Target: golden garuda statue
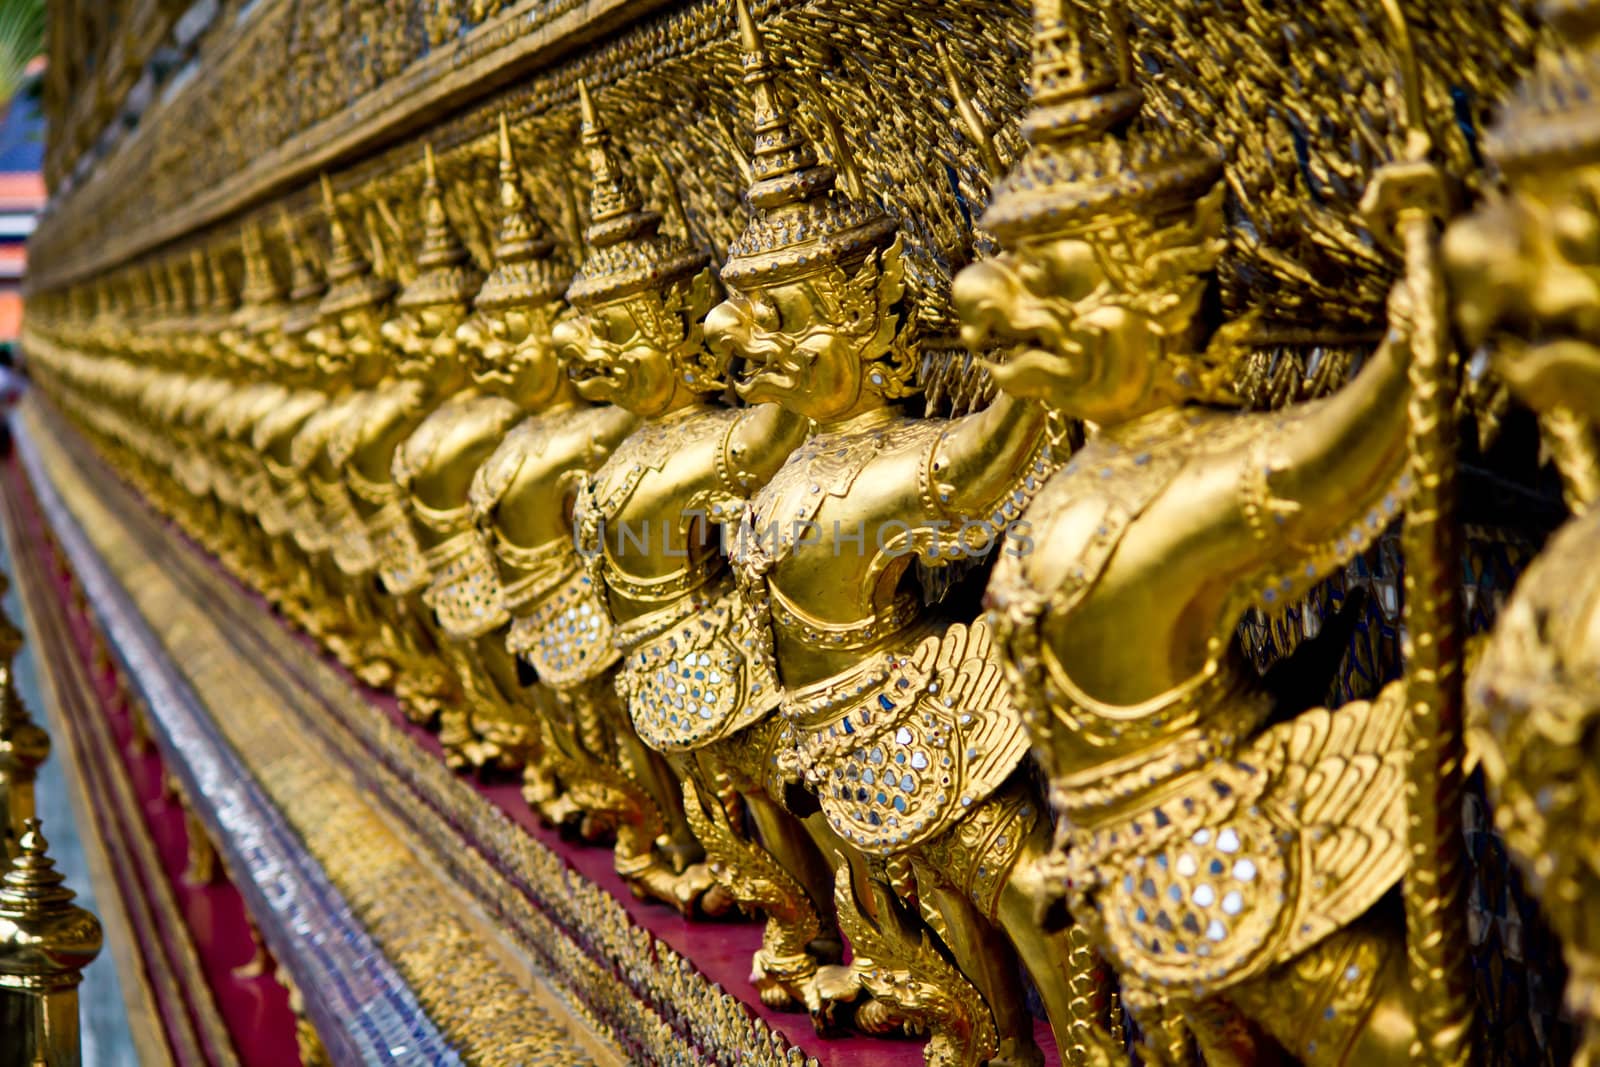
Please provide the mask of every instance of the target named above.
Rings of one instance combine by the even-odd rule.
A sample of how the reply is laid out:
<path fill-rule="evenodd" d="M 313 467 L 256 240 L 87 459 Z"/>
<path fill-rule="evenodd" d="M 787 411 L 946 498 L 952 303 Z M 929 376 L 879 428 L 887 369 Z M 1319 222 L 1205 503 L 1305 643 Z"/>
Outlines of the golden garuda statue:
<path fill-rule="evenodd" d="M 1553 536 L 1520 580 L 1468 684 L 1469 739 L 1481 757 L 1495 807 L 1495 819 L 1560 942 L 1566 969 L 1565 1006 L 1583 1030 L 1574 1063 L 1593 1064 L 1600 1056 L 1600 942 L 1585 903 L 1594 883 L 1597 762 L 1593 738 L 1597 714 L 1594 561 L 1597 526 L 1593 506 L 1600 490 L 1600 461 L 1594 421 L 1600 411 L 1600 354 L 1593 316 L 1600 307 L 1593 243 L 1600 217 L 1593 193 L 1600 143 L 1593 94 L 1600 83 L 1600 9 L 1571 1 L 1544 5 L 1552 31 L 1533 72 L 1512 97 L 1485 144 L 1507 187 L 1449 229 L 1443 246 L 1455 319 L 1464 341 L 1481 347 L 1517 401 L 1536 414 L 1544 452 L 1553 459 L 1572 518 Z"/>
<path fill-rule="evenodd" d="M 624 403 L 602 407 L 579 376 L 567 374 L 576 355 L 571 332 L 588 307 L 589 293 L 620 302 L 645 282 L 670 286 L 684 257 L 669 241 L 656 239 L 659 217 L 643 212 L 594 115 L 583 88 L 583 142 L 591 163 L 591 222 L 584 235 L 588 253 L 574 277 L 569 269 L 546 281 L 517 357 L 542 409 L 509 433 L 475 477 L 471 499 L 481 522 L 490 528 L 508 596 L 509 628 L 495 634 L 501 656 L 512 654 L 531 667 L 547 698 L 540 713 L 552 775 L 550 803 L 580 817 L 585 837 L 615 831 L 614 867 L 638 894 L 665 902 L 689 914 L 727 908 L 719 893 L 705 899 L 714 884 L 683 813 L 680 794 L 669 767 L 640 741 L 617 701 L 613 677 L 618 658 L 602 594 L 578 551 L 579 498 L 585 479 L 630 439 L 640 413 Z M 563 295 L 577 315 L 558 306 Z"/>
<path fill-rule="evenodd" d="M 1007 697 L 986 623 L 929 611 L 913 563 L 936 569 L 991 546 L 1058 463 L 1045 407 L 1003 394 L 982 411 L 952 421 L 918 416 L 907 405 L 916 392 L 917 320 L 904 308 L 903 242 L 898 221 L 824 165 L 781 107 L 773 63 L 743 2 L 739 4 L 743 69 L 754 110 L 749 223 L 730 247 L 721 273 L 729 295 L 706 318 L 709 347 L 742 367 L 736 388 L 746 403 L 775 405 L 807 426 L 805 438 L 749 498 L 730 554 L 742 589 L 732 625 L 769 640 L 785 746 L 774 762 L 819 807 L 824 823 L 812 826 L 824 854 L 839 858 L 839 923 L 855 949 L 849 975 L 898 1017 L 932 1029 L 929 1062 L 1030 1056 L 1034 1038 L 1018 982 L 1020 958 L 1066 1045 L 1074 953 L 1066 937 L 1038 931 L 1024 883 L 1009 876 L 1019 862 L 1044 854 L 1050 836 L 1041 798 L 1018 771 L 1028 746 L 1020 714 Z M 955 962 L 930 949 L 931 930 Z"/>
<path fill-rule="evenodd" d="M 1129 58 L 1104 55 L 1075 5 L 1041 4 L 1036 12 L 1032 107 L 1023 124 L 1031 148 L 998 189 L 983 221 L 1008 250 L 959 276 L 955 293 L 971 342 L 1000 338 L 1018 351 L 991 371 L 1001 388 L 1090 423 L 1090 440 L 1039 492 L 997 563 L 986 594 L 1014 699 L 1026 709 L 1057 817 L 1056 856 L 1038 867 L 1120 977 L 1123 1001 L 1142 1026 L 1148 1059 L 1183 1060 L 1190 1036 L 1208 1060 L 1256 1056 L 1261 1033 L 1307 1063 L 1410 1062 L 1414 1054 L 1465 1055 L 1473 1039 L 1461 984 L 1461 946 L 1430 936 L 1459 881 L 1460 855 L 1438 820 L 1459 798 L 1460 757 L 1423 732 L 1422 720 L 1447 720 L 1458 622 L 1435 599 L 1418 534 L 1439 514 L 1442 474 L 1419 429 L 1454 417 L 1426 407 L 1440 395 L 1443 312 L 1431 219 L 1447 209 L 1419 115 L 1404 147 L 1371 177 L 1360 220 L 1376 240 L 1403 244 L 1405 276 L 1387 299 L 1387 330 L 1355 377 L 1329 397 L 1274 412 L 1245 412 L 1240 380 L 1251 348 L 1271 333 L 1270 308 L 1232 313 L 1219 299 L 1229 235 L 1225 161 L 1187 125 L 1150 122 Z M 1244 654 L 1237 633 L 1247 611 L 1279 613 L 1342 569 L 1407 511 L 1409 623 L 1435 616 L 1407 679 L 1338 709 L 1287 706 Z M 1389 29 L 1408 93 L 1422 92 L 1403 19 Z M 1414 1000 L 1408 975 L 1425 966 L 1439 970 L 1429 1004 Z M 1413 952 L 1388 896 L 1403 879 Z"/>

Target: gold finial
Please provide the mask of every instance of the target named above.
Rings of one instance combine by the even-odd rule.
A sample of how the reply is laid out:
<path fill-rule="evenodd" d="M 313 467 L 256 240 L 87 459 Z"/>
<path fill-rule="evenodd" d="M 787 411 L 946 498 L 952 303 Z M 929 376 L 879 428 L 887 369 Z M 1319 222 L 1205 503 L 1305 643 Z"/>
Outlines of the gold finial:
<path fill-rule="evenodd" d="M 240 294 L 240 303 L 250 306 L 260 306 L 275 303 L 282 299 L 283 294 L 265 248 L 265 240 L 259 221 L 252 221 L 242 229 L 241 240 L 244 263 L 244 278 Z M 298 254 L 292 250 L 292 257 Z"/>
<path fill-rule="evenodd" d="M 17 853 L 0 883 L 0 975 L 12 980 L 6 984 L 25 993 L 40 996 L 72 989 L 81 981 L 81 972 L 99 953 L 102 935 L 99 922 L 92 914 L 72 903 L 75 893 L 65 885 L 65 876 L 56 870 L 38 819 L 32 817 L 24 822 Z M 76 1034 L 76 999 L 54 1006 L 64 1016 L 50 1021 Z"/>
<path fill-rule="evenodd" d="M 424 144 L 425 177 L 422 189 L 424 230 L 422 246 L 417 259 L 418 266 L 425 270 L 430 267 L 461 262 L 467 258 L 467 253 L 450 222 L 444 201 L 443 191 L 438 175 L 435 154 L 430 142 Z"/>
<path fill-rule="evenodd" d="M 1032 74 L 1032 104 L 1021 129 L 1031 148 L 999 184 L 981 224 L 1003 241 L 1084 229 L 1113 211 L 1156 223 L 1162 214 L 1189 206 L 1217 184 L 1221 165 L 1214 153 L 1189 143 L 1181 132 L 1133 123 L 1142 103 L 1142 93 L 1135 86 L 1119 83 L 1117 71 L 1091 39 L 1081 8 L 1067 0 L 1041 0 L 1035 8 Z"/>
<path fill-rule="evenodd" d="M 79 1062 L 79 1025 L 76 987 L 82 982 L 82 972 L 99 954 L 103 934 L 97 917 L 73 902 L 75 894 L 66 886 L 64 876 L 54 868 L 38 818 L 28 818 L 22 825 L 16 855 L 8 859 L 0 886 L 0 985 L 11 995 L 30 1002 L 20 1010 L 28 1024 L 7 1031 L 7 1052 L 29 1064 L 75 1064 Z"/>
<path fill-rule="evenodd" d="M 327 274 L 330 284 L 339 282 L 370 269 L 367 260 L 351 237 L 338 208 L 329 176 L 325 172 L 320 175 L 325 214 L 329 225 L 331 246 L 328 259 Z"/>
<path fill-rule="evenodd" d="M 873 249 L 888 246 L 897 231 L 898 222 L 869 201 L 839 194 L 835 187 L 835 171 L 819 164 L 814 148 L 796 129 L 788 116 L 779 110 L 774 85 L 777 70 L 745 0 L 734 0 L 743 52 L 743 83 L 749 88 L 753 106 L 752 130 L 755 148 L 750 164 L 752 179 L 746 196 L 754 211 L 742 234 L 730 245 L 722 279 L 737 286 L 763 279 L 814 272 L 832 265 L 857 261 Z M 835 154 L 844 159 L 848 150 L 841 134 Z"/>
<path fill-rule="evenodd" d="M 54 861 L 48 855 L 48 842 L 42 832 L 42 822 L 37 818 L 27 818 L 23 823 L 17 854 L 0 883 L 0 910 L 38 916 L 74 899 L 75 893 L 65 886 L 65 876 L 55 869 Z"/>
<path fill-rule="evenodd" d="M 186 314 L 192 307 L 189 290 L 182 276 L 182 259 L 178 256 L 171 256 L 165 262 L 170 308 L 174 315 Z"/>
<path fill-rule="evenodd" d="M 1023 134 L 1031 143 L 1082 140 L 1107 132 L 1137 115 L 1142 99 L 1141 91 L 1129 84 L 1119 84 L 1117 72 L 1089 37 L 1081 9 L 1066 0 L 1043 0 L 1035 5 L 1033 52 L 1031 76 L 1032 106 L 1023 123 Z"/>
<path fill-rule="evenodd" d="M 212 306 L 223 313 L 233 310 L 234 304 L 231 288 L 223 263 L 221 250 L 207 246 L 205 256 L 211 277 Z"/>
<path fill-rule="evenodd" d="M 293 302 L 300 302 L 318 295 L 322 290 L 322 283 L 311 265 L 303 244 L 304 236 L 297 228 L 286 208 L 280 206 L 278 214 L 281 233 L 290 257 L 290 284 L 289 299 Z"/>
<path fill-rule="evenodd" d="M 751 11 L 746 0 L 735 0 L 736 16 L 739 28 L 741 45 L 746 54 L 764 51 L 764 43 L 760 36 Z"/>
<path fill-rule="evenodd" d="M 585 78 L 580 77 L 577 82 L 577 91 L 579 99 L 581 129 L 586 134 L 598 127 L 596 112 L 587 85 Z"/>
<path fill-rule="evenodd" d="M 637 184 L 626 171 L 613 146 L 609 129 L 600 120 L 585 80 L 580 78 L 577 85 L 580 111 L 580 140 L 586 151 L 591 175 L 591 224 L 585 236 L 588 243 L 597 246 L 612 243 L 642 231 L 654 213 L 644 212 L 644 203 Z"/>
<path fill-rule="evenodd" d="M 318 304 L 318 313 L 324 316 L 333 316 L 358 308 L 377 305 L 392 295 L 395 286 L 388 279 L 375 273 L 369 260 L 351 237 L 334 200 L 331 182 L 325 172 L 321 176 L 325 210 L 329 219 L 331 246 L 325 271 L 329 288 Z M 381 243 L 375 243 L 375 249 L 381 257 L 383 251 Z"/>
<path fill-rule="evenodd" d="M 819 165 L 813 146 L 797 132 L 789 116 L 779 108 L 774 83 L 777 70 L 746 0 L 734 0 L 740 32 L 744 83 L 748 88 L 752 100 L 755 149 L 750 162 L 753 179 L 747 194 L 753 207 L 768 209 L 824 195 L 833 187 L 834 171 Z"/>
<path fill-rule="evenodd" d="M 474 299 L 475 307 L 489 309 L 525 304 L 543 304 L 559 298 L 571 280 L 571 268 L 556 261 L 554 244 L 542 222 L 532 210 L 514 159 L 506 112 L 501 112 L 499 119 L 499 200 L 502 212 L 493 250 L 495 265 Z"/>
<path fill-rule="evenodd" d="M 525 240 L 527 199 L 513 153 L 506 113 L 501 111 L 498 122 L 499 157 L 498 161 L 499 201 L 502 211 L 502 216 L 496 252 L 497 258 L 505 257 L 498 247 L 506 242 L 508 227 L 521 232 L 511 236 Z"/>
<path fill-rule="evenodd" d="M 591 173 L 591 219 L 584 236 L 590 252 L 566 293 L 574 305 L 585 306 L 645 288 L 663 289 L 674 282 L 692 277 L 709 263 L 709 256 L 684 241 L 660 232 L 661 214 L 646 208 L 638 186 L 617 154 L 608 129 L 601 122 L 585 81 L 579 79 L 578 88 L 582 143 L 588 155 Z"/>
<path fill-rule="evenodd" d="M 483 280 L 471 263 L 469 254 L 450 221 L 431 143 L 424 143 L 425 176 L 422 190 L 424 233 L 417 259 L 418 274 L 397 297 L 397 304 L 402 307 L 432 306 L 471 300 Z M 374 253 L 381 257 L 382 241 L 370 217 L 369 226 L 374 243 Z"/>

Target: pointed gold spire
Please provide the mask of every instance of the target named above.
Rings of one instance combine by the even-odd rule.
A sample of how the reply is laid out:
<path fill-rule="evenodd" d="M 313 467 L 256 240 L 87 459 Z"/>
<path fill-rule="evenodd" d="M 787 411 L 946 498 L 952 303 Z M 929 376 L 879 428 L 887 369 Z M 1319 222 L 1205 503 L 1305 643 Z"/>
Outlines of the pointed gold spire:
<path fill-rule="evenodd" d="M 157 285 L 157 272 L 155 272 L 155 262 L 147 262 L 142 270 L 137 267 L 131 269 L 131 284 L 138 295 L 138 303 L 139 317 L 149 320 L 162 317 L 166 312 L 166 306 L 161 287 Z"/>
<path fill-rule="evenodd" d="M 205 250 L 196 245 L 190 252 L 190 274 L 193 280 L 191 308 L 197 313 L 205 313 L 211 310 L 213 299 L 211 284 L 211 277 L 206 260 Z"/>
<path fill-rule="evenodd" d="M 750 162 L 752 180 L 746 195 L 754 213 L 740 236 L 731 244 L 721 277 L 735 287 L 786 277 L 808 274 L 842 263 L 858 262 L 872 250 L 890 245 L 898 228 L 898 222 L 872 202 L 839 193 L 834 170 L 819 164 L 815 150 L 779 106 L 775 83 L 777 69 L 746 0 L 734 0 L 742 49 L 743 81 L 751 96 L 754 148 Z M 842 159 L 849 151 L 841 130 L 837 150 Z"/>
<path fill-rule="evenodd" d="M 400 294 L 396 302 L 399 307 L 431 306 L 471 301 L 483 279 L 471 262 L 469 253 L 449 220 L 432 145 L 425 142 L 423 197 L 423 240 L 417 256 L 418 275 Z M 374 227 L 373 236 L 376 243 L 379 239 Z"/>
<path fill-rule="evenodd" d="M 438 175 L 435 155 L 431 143 L 424 143 L 425 176 L 422 192 L 424 233 L 422 246 L 417 259 L 419 267 L 425 268 L 456 262 L 466 258 L 466 253 L 449 220 Z"/>
<path fill-rule="evenodd" d="M 186 315 L 193 309 L 189 288 L 186 284 L 183 275 L 183 264 L 181 256 L 173 255 L 166 260 L 167 287 L 170 313 L 175 317 Z"/>
<path fill-rule="evenodd" d="M 502 111 L 499 117 L 498 197 L 501 213 L 494 252 L 497 263 L 504 263 L 525 259 L 546 257 L 554 251 L 554 245 L 542 221 L 533 212 L 513 154 L 507 115 Z"/>
<path fill-rule="evenodd" d="M 0 907 L 34 917 L 45 914 L 74 899 L 75 893 L 65 886 L 65 876 L 55 869 L 54 861 L 48 856 L 48 842 L 43 835 L 41 822 L 36 817 L 24 820 L 17 855 L 0 881 Z"/>
<path fill-rule="evenodd" d="M 536 305 L 559 299 L 571 280 L 571 267 L 558 261 L 555 245 L 542 222 L 533 211 L 514 158 L 507 115 L 502 111 L 499 117 L 499 202 L 502 212 L 494 247 L 494 267 L 475 298 L 474 305 L 485 310 L 525 304 Z"/>
<path fill-rule="evenodd" d="M 776 68 L 746 0 L 735 0 L 742 49 L 743 81 L 748 89 L 753 107 L 754 150 L 750 162 L 753 180 L 747 193 L 751 205 L 758 208 L 772 208 L 826 193 L 834 185 L 834 171 L 819 165 L 813 145 L 798 133 L 788 115 L 779 108 L 775 85 Z"/>
<path fill-rule="evenodd" d="M 330 284 L 334 285 L 370 269 L 367 258 L 352 239 L 338 208 L 329 176 L 325 172 L 319 175 L 325 214 L 328 222 L 331 242 L 326 273 Z"/>
<path fill-rule="evenodd" d="M 304 245 L 305 235 L 295 224 L 287 209 L 280 206 L 278 214 L 279 227 L 290 259 L 289 307 L 284 317 L 281 328 L 286 337 L 297 338 L 307 333 L 318 321 L 320 300 L 324 292 L 324 283 L 313 268 Z"/>
<path fill-rule="evenodd" d="M 638 185 L 625 168 L 607 129 L 601 122 L 586 84 L 579 80 L 580 139 L 588 156 L 591 174 L 591 219 L 584 236 L 590 251 L 567 292 L 567 299 L 576 306 L 585 307 L 632 292 L 648 289 L 660 290 L 692 277 L 709 264 L 709 255 L 679 238 L 660 232 L 661 215 L 645 207 Z"/>
<path fill-rule="evenodd" d="M 264 236 L 259 221 L 252 221 L 241 230 L 241 242 L 244 265 L 244 277 L 240 293 L 241 304 L 248 306 L 264 306 L 282 302 L 283 292 L 266 252 Z"/>
<path fill-rule="evenodd" d="M 1023 135 L 1032 143 L 1087 139 L 1115 128 L 1138 113 L 1143 94 L 1133 86 L 1119 84 L 1117 70 L 1089 36 L 1082 11 L 1073 0 L 1041 0 L 1035 4 L 1031 82 L 1032 105 L 1023 122 Z"/>
<path fill-rule="evenodd" d="M 288 298 L 292 302 L 298 303 L 319 296 L 323 289 L 323 284 L 313 269 L 303 245 L 304 237 L 295 225 L 286 208 L 280 207 L 278 212 L 280 230 L 290 257 L 290 278 Z"/>
<path fill-rule="evenodd" d="M 588 159 L 591 181 L 590 201 L 591 205 L 590 224 L 585 233 L 585 241 L 593 247 L 600 247 L 653 231 L 660 223 L 659 215 L 646 209 L 637 183 L 624 167 L 613 144 L 609 129 L 601 123 L 585 81 L 580 78 L 577 85 L 580 109 L 580 139 Z"/>
<path fill-rule="evenodd" d="M 210 275 L 211 306 L 220 313 L 225 314 L 231 313 L 236 305 L 230 283 L 223 265 L 223 257 L 220 250 L 208 245 L 205 251 L 205 257 Z"/>
<path fill-rule="evenodd" d="M 325 272 L 329 288 L 318 305 L 318 313 L 324 316 L 334 316 L 353 309 L 381 304 L 393 294 L 394 284 L 385 277 L 375 274 L 371 263 L 352 238 L 339 211 L 328 174 L 320 175 L 325 211 L 328 219 L 331 245 Z"/>
<path fill-rule="evenodd" d="M 1119 82 L 1118 65 L 1107 58 L 1091 38 L 1079 0 L 1040 0 L 1035 6 L 1031 84 L 1033 102 L 1021 125 L 1030 149 L 997 186 L 981 224 L 1004 242 L 1025 236 L 1074 231 L 1103 223 L 1108 214 L 1131 216 L 1157 225 L 1164 214 L 1185 208 L 1214 187 L 1222 172 L 1216 153 L 1192 143 L 1179 131 L 1136 123 L 1143 96 L 1137 87 Z M 1107 17 L 1120 21 L 1120 12 L 1112 9 Z"/>

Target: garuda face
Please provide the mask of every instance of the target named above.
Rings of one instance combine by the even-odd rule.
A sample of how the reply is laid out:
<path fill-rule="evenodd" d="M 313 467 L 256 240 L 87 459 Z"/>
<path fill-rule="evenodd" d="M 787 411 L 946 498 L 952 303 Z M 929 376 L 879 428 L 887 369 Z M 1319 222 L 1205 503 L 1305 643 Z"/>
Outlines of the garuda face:
<path fill-rule="evenodd" d="M 899 303 L 903 290 L 899 241 L 890 250 L 871 254 L 852 271 L 834 266 L 817 273 L 731 292 L 706 318 L 709 347 L 726 363 L 742 359 L 737 392 L 749 404 L 774 402 L 793 412 L 824 423 L 857 411 L 869 395 L 892 398 L 909 392 L 910 362 L 899 340 Z"/>
<path fill-rule="evenodd" d="M 564 372 L 550 326 L 552 316 L 547 308 L 514 306 L 479 312 L 464 322 L 456 331 L 456 341 L 467 350 L 472 379 L 480 387 L 507 397 L 526 410 L 538 410 L 556 393 Z"/>
<path fill-rule="evenodd" d="M 719 391 L 724 382 L 713 361 L 706 357 L 701 320 L 710 305 L 714 286 L 709 271 L 702 271 L 690 281 L 671 284 L 664 290 L 633 293 L 595 305 L 555 326 L 554 341 L 581 396 L 594 403 L 610 403 L 643 417 L 658 416 L 670 408 L 683 391 L 698 393 Z"/>
<path fill-rule="evenodd" d="M 1186 400 L 1224 400 L 1217 378 L 1225 359 L 1220 346 L 1245 324 L 1217 332 L 1218 352 L 1202 351 L 1207 327 L 1198 314 L 1220 247 L 1220 188 L 1197 203 L 1192 216 L 1162 226 L 1130 225 L 1111 231 L 1044 235 L 1018 241 L 1014 250 L 966 268 L 956 277 L 954 295 L 963 324 L 963 340 L 976 351 L 995 341 L 1017 347 L 1013 355 L 991 370 L 998 385 L 1014 395 L 1039 400 L 1066 414 L 1100 423 L 1115 422 Z"/>
<path fill-rule="evenodd" d="M 458 358 L 459 349 L 456 333 L 466 318 L 468 308 L 459 301 L 415 306 L 404 310 L 380 326 L 381 337 L 394 347 L 399 354 L 395 369 L 401 376 L 422 380 L 427 379 L 441 370 L 443 366 Z"/>
<path fill-rule="evenodd" d="M 1527 405 L 1540 412 L 1562 408 L 1587 413 L 1600 412 L 1600 200 L 1600 166 L 1554 171 L 1519 182 L 1510 195 L 1494 199 L 1469 219 L 1454 224 L 1445 236 L 1444 253 L 1455 301 L 1456 318 L 1466 342 L 1489 350 L 1494 370 Z"/>

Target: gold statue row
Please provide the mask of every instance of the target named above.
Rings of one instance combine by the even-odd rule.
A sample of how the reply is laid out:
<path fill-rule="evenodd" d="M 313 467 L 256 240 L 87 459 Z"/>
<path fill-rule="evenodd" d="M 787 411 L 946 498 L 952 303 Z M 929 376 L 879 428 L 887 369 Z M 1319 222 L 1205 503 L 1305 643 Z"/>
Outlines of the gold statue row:
<path fill-rule="evenodd" d="M 766 916 L 751 976 L 764 1001 L 872 1032 L 927 1031 L 929 1063 L 1039 1063 L 1022 975 L 1039 993 L 1065 1063 L 1124 1063 L 1124 1007 L 1146 1063 L 1255 1063 L 1274 1047 L 1309 1065 L 1471 1061 L 1474 1005 L 1461 988 L 1451 804 L 1462 771 L 1455 625 L 1422 548 L 1408 563 L 1409 610 L 1442 620 L 1411 635 L 1412 671 L 1371 699 L 1336 708 L 1283 707 L 1238 646 L 1241 617 L 1294 604 L 1403 516 L 1414 532 L 1447 525 L 1449 456 L 1435 446 L 1455 371 L 1451 336 L 1486 346 L 1510 388 L 1536 410 L 1578 513 L 1600 492 L 1591 416 L 1600 412 L 1600 361 L 1589 340 L 1600 302 L 1598 7 L 1587 0 L 1546 4 L 1562 31 L 1489 144 L 1508 189 L 1446 230 L 1448 184 L 1419 132 L 1414 157 L 1388 165 L 1368 193 L 1372 233 L 1405 249 L 1386 335 L 1348 386 L 1282 412 L 1247 413 L 1229 383 L 1251 346 L 1250 320 L 1225 321 L 1213 296 L 1227 229 L 1222 160 L 1141 113 L 1141 91 L 1073 4 L 1037 3 L 1028 152 L 998 186 L 982 223 L 1006 250 L 955 279 L 964 342 L 991 364 L 997 399 L 962 418 L 923 417 L 917 404 L 918 322 L 905 306 L 900 223 L 824 165 L 781 107 L 777 69 L 743 0 L 737 5 L 753 135 L 747 225 L 720 265 L 644 203 L 625 156 L 580 94 L 591 205 L 575 274 L 525 194 L 502 122 L 499 230 L 483 277 L 452 230 L 429 152 L 417 276 L 397 292 L 324 185 L 331 250 L 319 280 L 301 226 L 282 220 L 293 276 L 281 286 L 256 225 L 245 228 L 240 294 L 206 250 L 31 300 L 26 345 L 34 375 L 144 491 L 370 684 L 391 687 L 412 719 L 434 725 L 454 766 L 520 771 L 527 801 L 547 821 L 614 844 L 616 868 L 637 893 L 699 916 L 740 908 Z M 1530 574 L 1470 685 L 1472 728 L 1507 831 L 1568 950 L 1575 1011 L 1600 1018 L 1584 909 L 1594 828 L 1592 519 L 1576 518 Z M 936 593 L 988 557 L 986 615 Z"/>

